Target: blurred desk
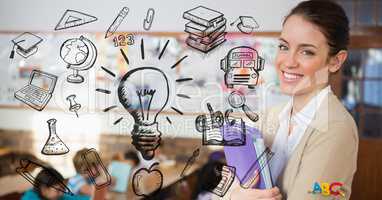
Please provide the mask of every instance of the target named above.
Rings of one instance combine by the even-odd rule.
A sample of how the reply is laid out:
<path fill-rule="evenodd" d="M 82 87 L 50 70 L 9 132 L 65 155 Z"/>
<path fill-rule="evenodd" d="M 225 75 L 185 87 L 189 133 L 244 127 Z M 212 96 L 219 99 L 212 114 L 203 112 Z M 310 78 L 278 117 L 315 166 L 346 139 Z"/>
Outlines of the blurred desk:
<path fill-rule="evenodd" d="M 181 179 L 180 175 L 185 165 L 185 163 L 178 163 L 172 166 L 163 166 L 159 165 L 159 170 L 162 172 L 163 176 L 163 182 L 162 189 L 169 187 Z M 128 189 L 126 193 L 111 192 L 107 195 L 107 199 L 114 200 L 138 199 L 142 199 L 143 197 L 138 196 L 134 194 L 132 187 L 132 178 L 133 174 L 131 174 L 128 186 Z M 196 163 L 193 164 L 186 174 L 186 176 L 192 173 L 199 168 L 199 165 Z"/>

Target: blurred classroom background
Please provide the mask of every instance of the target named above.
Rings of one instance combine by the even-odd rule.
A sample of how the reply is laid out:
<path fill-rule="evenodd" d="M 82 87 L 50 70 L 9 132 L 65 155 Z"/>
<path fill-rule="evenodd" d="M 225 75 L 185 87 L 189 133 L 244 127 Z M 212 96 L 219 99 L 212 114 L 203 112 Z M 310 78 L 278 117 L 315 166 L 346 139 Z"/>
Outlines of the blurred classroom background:
<path fill-rule="evenodd" d="M 162 189 L 157 197 L 163 199 L 193 199 L 198 188 L 198 171 L 211 159 L 222 160 L 222 148 L 202 145 L 202 134 L 195 130 L 195 118 L 201 114 L 208 113 L 206 102 L 211 103 L 214 109 L 224 112 L 227 108 L 227 89 L 224 83 L 224 73 L 220 68 L 220 60 L 224 58 L 229 50 L 237 46 L 250 46 L 256 49 L 265 60 L 265 67 L 261 73 L 259 86 L 254 90 L 246 90 L 248 105 L 258 113 L 274 105 L 285 101 L 289 98 L 280 94 L 273 61 L 275 57 L 283 18 L 299 0 L 287 1 L 244 0 L 240 2 L 225 1 L 176 1 L 172 0 L 158 1 L 76 1 L 51 1 L 45 0 L 27 1 L 15 0 L 0 2 L 0 106 L 0 195 L 5 199 L 17 199 L 31 185 L 15 172 L 21 158 L 35 158 L 50 164 L 66 178 L 76 175 L 72 160 L 76 152 L 83 148 L 96 148 L 106 166 L 114 161 L 125 162 L 129 157 L 127 152 L 136 151 L 131 142 L 130 132 L 133 128 L 134 120 L 118 101 L 117 88 L 121 77 L 129 70 L 137 67 L 154 66 L 163 70 L 168 77 L 170 86 L 170 97 L 165 109 L 158 116 L 159 129 L 163 133 L 161 146 L 156 150 L 155 160 L 160 162 L 159 166 L 164 176 Z M 351 23 L 351 33 L 350 54 L 345 67 L 331 79 L 334 91 L 353 115 L 359 128 L 360 140 L 358 168 L 353 184 L 352 199 L 382 199 L 382 195 L 377 186 L 382 184 L 382 124 L 382 18 L 382 2 L 378 0 L 336 0 L 345 8 Z M 222 12 L 227 20 L 226 31 L 226 42 L 210 53 L 204 54 L 189 47 L 185 42 L 188 35 L 183 31 L 188 20 L 181 18 L 184 11 L 202 5 Z M 85 78 L 85 82 L 78 84 L 68 83 L 65 78 L 72 73 L 60 56 L 60 47 L 64 41 L 82 35 L 91 40 L 97 48 L 98 54 L 95 65 L 89 70 L 80 72 Z M 28 83 L 30 73 L 35 69 L 46 71 L 58 76 L 56 87 L 52 98 L 44 110 L 39 112 L 22 103 L 14 97 L 14 93 Z M 38 52 L 27 59 L 17 55 L 12 59 L 8 58 L 14 46 L 11 41 L 24 32 L 31 32 L 44 39 L 38 46 Z M 40 153 L 47 139 L 49 132 L 47 120 L 55 117 L 57 134 L 70 150 L 67 154 L 56 156 L 48 156 Z M 95 22 L 72 28 L 54 31 L 55 27 L 66 9 L 76 10 L 98 17 Z M 251 34 L 242 34 L 235 25 L 229 25 L 240 16 L 252 16 L 260 26 Z M 105 38 L 105 32 L 123 6 L 130 8 L 128 14 L 113 37 Z M 127 192 L 111 192 L 106 195 L 108 199 L 132 199 L 139 198 L 132 191 L 130 179 Z M 199 148 L 200 155 L 190 172 L 184 177 L 179 176 L 185 164 L 194 151 Z M 147 31 L 143 29 L 142 24 L 148 8 L 154 8 L 155 16 L 151 29 Z M 75 102 L 82 104 L 77 116 L 69 110 L 70 102 L 65 98 L 72 94 L 76 95 Z M 173 70 L 172 65 L 184 56 L 189 56 Z M 156 59 L 169 39 L 166 51 L 161 59 Z M 149 168 L 152 162 L 146 162 L 141 158 L 140 166 Z M 141 40 L 144 41 L 145 60 L 141 56 Z M 180 83 L 175 80 L 190 77 L 194 80 Z M 116 76 L 114 77 L 104 71 L 101 66 L 111 70 Z M 129 65 L 120 52 L 121 48 L 129 59 Z M 96 89 L 110 90 L 110 94 L 97 92 Z M 115 109 L 105 112 L 105 108 L 115 105 Z M 181 98 L 175 94 L 184 94 L 191 98 Z M 158 111 L 154 108 L 152 114 Z"/>

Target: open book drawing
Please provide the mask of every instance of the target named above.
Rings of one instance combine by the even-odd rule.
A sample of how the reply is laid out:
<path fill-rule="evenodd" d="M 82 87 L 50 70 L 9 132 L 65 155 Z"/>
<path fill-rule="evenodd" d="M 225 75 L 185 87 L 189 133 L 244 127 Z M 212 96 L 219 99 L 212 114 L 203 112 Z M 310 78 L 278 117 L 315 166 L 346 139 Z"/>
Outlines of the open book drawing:
<path fill-rule="evenodd" d="M 209 145 L 232 146 L 240 146 L 245 145 L 246 141 L 245 132 L 245 123 L 242 119 L 238 118 L 229 117 L 231 122 L 233 122 L 234 123 L 224 125 L 224 126 L 219 127 L 213 126 L 211 120 L 207 120 L 206 123 L 205 129 L 203 131 L 203 136 L 202 141 L 203 145 Z"/>

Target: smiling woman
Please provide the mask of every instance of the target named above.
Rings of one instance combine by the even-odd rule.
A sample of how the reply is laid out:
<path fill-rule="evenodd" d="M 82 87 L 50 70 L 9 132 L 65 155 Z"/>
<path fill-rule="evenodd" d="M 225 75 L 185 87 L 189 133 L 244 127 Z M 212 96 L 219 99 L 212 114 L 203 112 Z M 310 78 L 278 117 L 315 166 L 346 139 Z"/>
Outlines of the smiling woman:
<path fill-rule="evenodd" d="M 233 199 L 257 199 L 261 198 L 278 199 L 324 199 L 331 195 L 328 189 L 323 187 L 320 195 L 315 188 L 311 188 L 317 183 L 330 183 L 337 182 L 342 185 L 332 195 L 350 198 L 351 185 L 356 168 L 358 148 L 358 137 L 357 128 L 353 119 L 331 90 L 329 83 L 329 75 L 339 70 L 347 57 L 347 47 L 349 40 L 348 20 L 343 9 L 338 5 L 330 1 L 304 1 L 297 5 L 284 20 L 281 34 L 279 38 L 279 49 L 275 63 L 281 91 L 291 97 L 291 101 L 284 105 L 274 108 L 263 117 L 265 124 L 263 132 L 266 143 L 275 154 L 270 163 L 272 178 L 277 187 L 268 190 L 246 189 L 239 188 L 233 191 L 231 197 Z M 270 127 L 277 127 L 273 132 Z"/>

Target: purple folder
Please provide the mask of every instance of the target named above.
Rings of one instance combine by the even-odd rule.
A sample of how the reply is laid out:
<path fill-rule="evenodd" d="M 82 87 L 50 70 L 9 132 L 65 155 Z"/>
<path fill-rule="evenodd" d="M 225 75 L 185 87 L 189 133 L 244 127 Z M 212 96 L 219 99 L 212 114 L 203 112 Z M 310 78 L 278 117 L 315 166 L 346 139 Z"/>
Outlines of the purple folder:
<path fill-rule="evenodd" d="M 272 187 L 272 181 L 270 177 L 270 173 L 268 165 L 267 154 L 268 153 L 265 148 L 260 131 L 252 127 L 246 126 L 246 144 L 243 146 L 224 146 L 224 150 L 226 159 L 228 165 L 236 168 L 236 175 L 239 180 L 242 187 L 256 176 L 255 170 L 259 171 L 259 179 L 257 184 L 251 187 L 253 188 L 264 189 L 268 189 Z M 258 145 L 256 148 L 254 143 L 256 138 L 260 143 L 260 149 Z M 224 126 L 229 126 L 228 124 Z M 257 153 L 256 149 L 259 151 Z M 259 143 L 255 144 L 259 145 Z"/>

